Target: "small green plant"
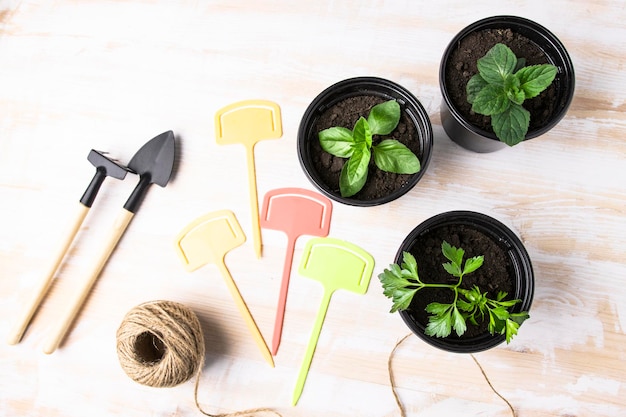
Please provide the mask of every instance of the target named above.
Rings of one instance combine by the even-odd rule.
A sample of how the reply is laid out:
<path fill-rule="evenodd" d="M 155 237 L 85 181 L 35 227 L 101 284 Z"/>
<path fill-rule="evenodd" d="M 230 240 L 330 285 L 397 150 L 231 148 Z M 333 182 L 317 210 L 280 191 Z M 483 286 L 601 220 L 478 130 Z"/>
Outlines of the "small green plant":
<path fill-rule="evenodd" d="M 525 58 L 518 59 L 512 51 L 506 45 L 499 43 L 490 49 L 477 63 L 479 73 L 473 76 L 466 85 L 467 100 L 471 105 L 474 112 L 491 117 L 491 124 L 495 134 L 503 142 L 511 146 L 523 141 L 528 130 L 530 119 L 530 114 L 522 105 L 525 99 L 529 99 L 537 96 L 551 84 L 557 73 L 557 67 L 549 64 L 525 66 Z"/>
<path fill-rule="evenodd" d="M 467 289 L 461 287 L 464 276 L 475 271 L 483 265 L 484 257 L 478 256 L 466 259 L 463 266 L 464 250 L 450 245 L 447 241 L 443 241 L 442 246 L 443 255 L 450 261 L 443 264 L 444 269 L 459 280 L 454 284 L 426 283 L 421 280 L 418 274 L 418 267 L 414 256 L 408 252 L 403 252 L 403 261 L 401 265 L 393 264 L 378 276 L 382 284 L 385 296 L 392 299 L 393 303 L 391 312 L 408 309 L 416 292 L 428 288 L 449 288 L 454 294 L 454 299 L 450 304 L 435 302 L 428 304 L 425 310 L 430 314 L 425 333 L 430 336 L 441 337 L 449 336 L 453 329 L 458 336 L 463 335 L 467 329 L 467 322 L 477 325 L 487 318 L 489 322 L 488 329 L 491 334 L 505 334 L 507 344 L 512 340 L 522 322 L 529 317 L 528 312 L 512 313 L 508 309 L 522 300 L 505 300 L 507 292 L 499 292 L 493 300 L 477 286 Z"/>
<path fill-rule="evenodd" d="M 414 174 L 420 170 L 420 162 L 413 152 L 397 140 L 391 139 L 385 139 L 373 146 L 373 135 L 388 135 L 396 128 L 400 119 L 400 106 L 396 100 L 391 100 L 372 107 L 367 119 L 360 117 L 352 130 L 342 127 L 332 127 L 319 132 L 319 138 L 322 149 L 335 156 L 348 159 L 341 171 L 339 184 L 342 197 L 349 197 L 355 194 L 363 188 L 367 178 L 369 162 L 373 153 L 375 163 L 378 168 L 384 171 L 402 174 Z"/>

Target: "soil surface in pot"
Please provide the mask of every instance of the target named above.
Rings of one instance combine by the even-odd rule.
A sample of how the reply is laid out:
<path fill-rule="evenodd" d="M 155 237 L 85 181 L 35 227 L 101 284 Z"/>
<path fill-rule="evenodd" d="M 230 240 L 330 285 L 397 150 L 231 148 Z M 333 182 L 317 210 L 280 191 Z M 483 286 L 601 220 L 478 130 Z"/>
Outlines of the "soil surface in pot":
<path fill-rule="evenodd" d="M 382 97 L 367 95 L 361 95 L 348 98 L 338 102 L 324 111 L 317 120 L 313 130 L 317 134 L 310 142 L 310 150 L 313 163 L 315 168 L 322 179 L 333 191 L 340 195 L 339 186 L 339 181 L 341 170 L 347 159 L 336 157 L 324 151 L 321 147 L 317 133 L 328 128 L 338 126 L 352 130 L 359 117 L 367 118 L 372 107 L 385 101 Z M 405 186 L 414 174 L 397 174 L 383 171 L 377 168 L 372 157 L 370 161 L 367 180 L 363 189 L 350 198 L 365 201 L 383 197 Z M 422 162 L 422 152 L 419 139 L 419 133 L 406 112 L 402 111 L 399 123 L 395 130 L 389 135 L 383 136 L 373 135 L 373 146 L 385 139 L 395 139 L 407 146 Z"/>
<path fill-rule="evenodd" d="M 473 285 L 477 285 L 483 293 L 487 292 L 489 298 L 495 298 L 499 291 L 503 291 L 509 294 L 505 299 L 512 299 L 514 288 L 512 280 L 514 273 L 513 266 L 505 250 L 487 235 L 477 230 L 464 225 L 455 225 L 454 227 L 442 226 L 431 230 L 417 240 L 410 251 L 416 259 L 418 267 L 418 273 L 422 281 L 428 283 L 439 283 L 454 284 L 459 280 L 446 272 L 442 264 L 449 261 L 442 255 L 441 244 L 445 240 L 453 246 L 463 248 L 465 252 L 464 260 L 476 256 L 484 255 L 484 263 L 479 269 L 463 277 L 461 288 L 470 289 Z M 408 310 L 414 318 L 425 326 L 428 322 L 428 314 L 425 310 L 426 306 L 432 302 L 451 303 L 454 299 L 454 294 L 452 290 L 444 288 L 426 288 L 416 293 Z M 460 339 L 473 337 L 488 332 L 488 319 L 482 323 L 478 317 L 479 327 L 469 323 L 466 331 Z M 449 338 L 459 338 L 453 330 Z"/>
<path fill-rule="evenodd" d="M 445 70 L 445 79 L 450 98 L 457 110 L 463 114 L 470 123 L 486 131 L 493 132 L 490 117 L 474 113 L 471 109 L 471 104 L 467 102 L 466 86 L 470 78 L 478 73 L 477 64 L 478 59 L 482 58 L 495 44 L 502 43 L 506 45 L 513 51 L 517 58 L 524 58 L 526 62 L 525 66 L 544 64 L 550 63 L 544 52 L 534 43 L 529 39 L 509 29 L 487 29 L 482 31 L 471 33 L 460 41 L 457 48 L 450 54 L 448 63 Z M 525 100 L 522 106 L 530 112 L 530 120 L 529 131 L 540 128 L 548 123 L 556 108 L 558 99 L 555 83 L 554 82 L 536 98 Z"/>

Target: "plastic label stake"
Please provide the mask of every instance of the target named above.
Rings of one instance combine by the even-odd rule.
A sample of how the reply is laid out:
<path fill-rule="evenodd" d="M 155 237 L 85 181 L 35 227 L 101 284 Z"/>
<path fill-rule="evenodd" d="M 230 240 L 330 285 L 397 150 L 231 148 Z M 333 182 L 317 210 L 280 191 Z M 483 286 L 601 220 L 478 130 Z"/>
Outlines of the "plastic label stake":
<path fill-rule="evenodd" d="M 366 294 L 374 267 L 374 260 L 372 256 L 361 248 L 348 242 L 328 237 L 312 238 L 306 245 L 299 268 L 300 275 L 319 281 L 324 286 L 324 293 L 308 346 L 305 355 L 296 383 L 292 400 L 293 405 L 296 405 L 301 395 L 312 360 L 317 343 L 332 295 L 336 289 L 344 289 L 360 294 Z"/>
<path fill-rule="evenodd" d="M 269 139 L 279 139 L 282 135 L 282 124 L 280 108 L 276 103 L 264 100 L 246 100 L 229 105 L 219 110 L 215 116 L 216 143 L 221 144 L 243 144 L 246 150 L 248 173 L 250 204 L 255 252 L 258 259 L 262 254 L 262 244 L 259 221 L 259 213 L 254 154 L 254 147 L 258 141 Z"/>
<path fill-rule="evenodd" d="M 224 262 L 225 255 L 231 250 L 243 244 L 246 239 L 242 229 L 234 214 L 227 210 L 209 213 L 198 218 L 185 227 L 178 235 L 175 242 L 176 250 L 186 269 L 191 272 L 209 263 L 214 264 L 218 267 L 237 306 L 265 360 L 273 367 L 274 363 L 271 353 L 229 271 Z"/>
<path fill-rule="evenodd" d="M 307 235 L 323 237 L 328 235 L 332 213 L 332 204 L 329 199 L 315 192 L 299 188 L 282 188 L 269 191 L 264 198 L 261 216 L 261 226 L 264 228 L 282 231 L 287 235 L 287 247 L 274 327 L 272 343 L 272 354 L 276 355 L 280 344 L 293 257 L 296 241 L 301 235 Z"/>

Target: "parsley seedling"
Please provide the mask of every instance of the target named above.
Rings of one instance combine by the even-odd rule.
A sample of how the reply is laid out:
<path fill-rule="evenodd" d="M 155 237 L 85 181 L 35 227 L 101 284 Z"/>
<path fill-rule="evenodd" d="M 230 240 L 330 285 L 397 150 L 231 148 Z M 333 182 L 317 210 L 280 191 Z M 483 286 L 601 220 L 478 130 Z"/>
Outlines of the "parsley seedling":
<path fill-rule="evenodd" d="M 511 313 L 508 309 L 522 300 L 505 300 L 507 292 L 499 292 L 494 300 L 489 298 L 486 292 L 482 292 L 477 285 L 467 290 L 461 287 L 464 276 L 475 271 L 483 265 L 484 257 L 478 256 L 467 259 L 463 265 L 463 259 L 465 252 L 462 248 L 456 248 L 443 240 L 442 247 L 443 256 L 450 261 L 443 264 L 444 269 L 459 280 L 454 284 L 424 283 L 418 275 L 418 267 L 414 256 L 408 252 L 403 252 L 403 261 L 401 265 L 393 264 L 377 277 L 382 283 L 384 295 L 393 301 L 391 312 L 408 309 L 416 292 L 428 288 L 449 288 L 454 294 L 454 299 L 450 304 L 434 302 L 427 305 L 425 310 L 430 313 L 429 320 L 425 330 L 426 335 L 438 337 L 448 337 L 453 329 L 458 336 L 463 335 L 467 329 L 468 324 L 477 325 L 487 318 L 489 322 L 488 329 L 491 335 L 500 334 L 505 335 L 507 344 L 517 334 L 519 327 L 529 316 L 527 312 Z"/>
<path fill-rule="evenodd" d="M 528 130 L 530 119 L 530 114 L 522 105 L 525 99 L 529 99 L 537 96 L 551 84 L 557 73 L 557 67 L 550 64 L 526 66 L 523 58 L 518 59 L 512 51 L 506 45 L 499 43 L 490 49 L 477 63 L 479 73 L 473 76 L 466 85 L 467 100 L 471 105 L 474 112 L 491 117 L 491 124 L 495 134 L 503 142 L 511 146 L 523 141 Z"/>
<path fill-rule="evenodd" d="M 400 119 L 400 106 L 396 100 L 391 100 L 372 107 L 367 119 L 360 117 L 352 130 L 342 127 L 332 127 L 319 132 L 319 138 L 322 149 L 335 156 L 348 159 L 341 171 L 339 184 L 342 197 L 349 197 L 355 194 L 363 188 L 367 178 L 369 162 L 373 154 L 375 164 L 380 169 L 384 171 L 402 174 L 414 174 L 420 170 L 420 162 L 414 153 L 399 141 L 392 139 L 385 139 L 373 146 L 373 135 L 388 135 L 396 128 Z"/>

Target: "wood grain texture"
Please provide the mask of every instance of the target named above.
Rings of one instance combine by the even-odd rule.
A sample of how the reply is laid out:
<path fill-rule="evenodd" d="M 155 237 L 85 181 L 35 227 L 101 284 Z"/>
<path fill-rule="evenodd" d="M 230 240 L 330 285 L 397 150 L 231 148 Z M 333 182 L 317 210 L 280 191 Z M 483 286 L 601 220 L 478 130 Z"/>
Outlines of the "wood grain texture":
<path fill-rule="evenodd" d="M 282 341 L 273 370 L 263 361 L 216 267 L 210 266 L 186 273 L 173 249 L 174 236 L 192 219 L 214 210 L 233 209 L 249 240 L 226 256 L 226 262 L 265 339 L 270 341 L 287 238 L 280 233 L 263 229 L 264 257 L 256 260 L 251 235 L 244 147 L 216 145 L 213 114 L 228 103 L 254 98 L 276 101 L 282 108 L 283 138 L 255 146 L 259 199 L 270 189 L 289 186 L 313 189 L 300 168 L 295 145 L 299 120 L 311 100 L 326 87 L 345 78 L 369 74 L 397 81 L 415 94 L 430 115 L 435 135 L 433 158 L 421 182 L 403 198 L 383 206 L 361 209 L 335 204 L 330 235 L 360 245 L 376 258 L 375 275 L 390 263 L 403 238 L 422 220 L 444 211 L 466 208 L 494 216 L 515 230 L 528 248 L 535 269 L 536 289 L 530 318 L 513 343 L 476 355 L 496 389 L 514 405 L 520 417 L 559 416 L 622 416 L 626 414 L 626 238 L 624 168 L 626 161 L 626 6 L 620 0 L 494 2 L 369 0 L 363 1 L 116 1 L 1 1 L 0 8 L 0 333 L 4 339 L 71 220 L 72 211 L 94 172 L 86 158 L 91 148 L 107 151 L 124 164 L 145 141 L 166 130 L 174 130 L 179 144 L 175 176 L 164 190 L 154 186 L 115 250 L 64 343 L 53 355 L 43 355 L 42 345 L 66 303 L 75 295 L 136 180 L 106 180 L 45 300 L 20 345 L 0 344 L 0 414 L 39 416 L 194 416 L 193 380 L 169 390 L 142 387 L 125 376 L 116 359 L 115 332 L 126 312 L 144 301 L 167 299 L 185 304 L 197 312 L 205 332 L 207 355 L 198 398 L 204 408 L 215 413 L 270 406 L 285 416 L 399 416 L 388 382 L 387 359 L 396 342 L 409 332 L 398 316 L 388 314 L 389 304 L 374 276 L 366 296 L 337 291 L 332 300 L 302 397 L 296 407 L 290 407 L 292 390 L 322 295 L 320 284 L 292 273 Z M 545 136 L 493 154 L 474 154 L 450 142 L 440 124 L 438 73 L 442 50 L 460 29 L 480 18 L 499 14 L 523 15 L 549 28 L 566 46 L 576 69 L 576 94 L 566 117 Z M 393 363 L 400 396 L 409 416 L 509 416 L 509 409 L 490 389 L 470 357 L 440 352 L 411 336 L 399 349 Z M 298 262 L 306 240 L 300 238 L 293 258 Z"/>

